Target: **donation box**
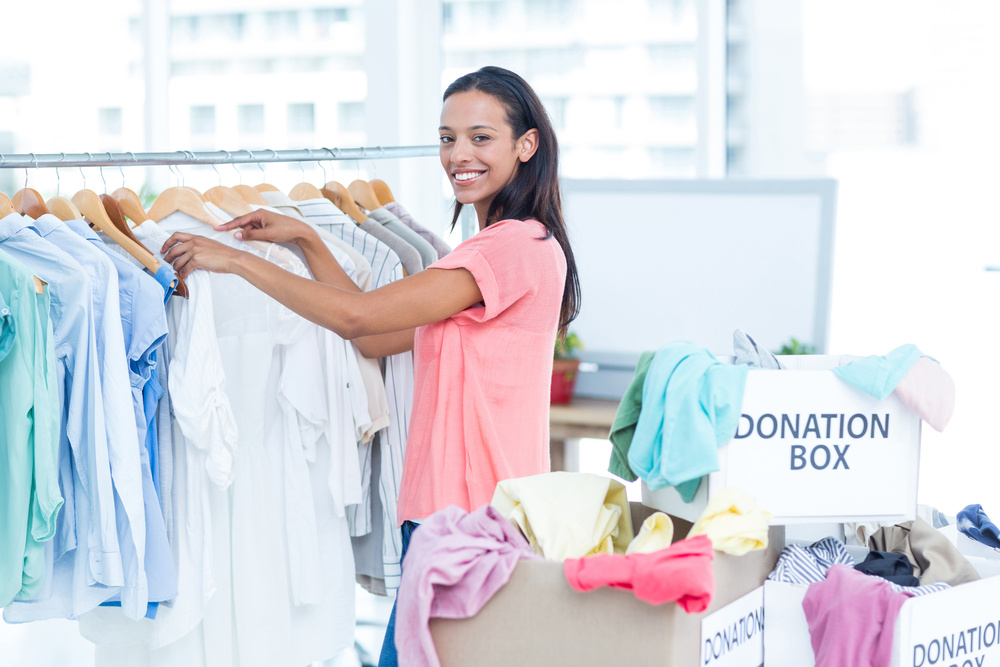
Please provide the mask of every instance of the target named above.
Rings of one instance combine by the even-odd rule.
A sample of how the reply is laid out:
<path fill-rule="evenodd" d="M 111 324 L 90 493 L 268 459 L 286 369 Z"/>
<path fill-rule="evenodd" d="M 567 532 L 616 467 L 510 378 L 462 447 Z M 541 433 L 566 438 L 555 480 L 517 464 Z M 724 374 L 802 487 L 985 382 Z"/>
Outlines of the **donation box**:
<path fill-rule="evenodd" d="M 799 368 L 779 371 L 751 369 L 746 382 L 741 416 L 735 437 L 718 450 L 719 470 L 705 477 L 692 503 L 684 503 L 672 486 L 654 491 L 643 485 L 643 503 L 691 521 L 696 520 L 710 497 L 729 487 L 737 487 L 774 515 L 774 524 L 790 524 L 859 521 L 903 521 L 915 518 L 921 421 L 894 393 L 881 401 L 839 379 L 832 371 L 814 368 L 835 366 L 841 357 L 816 356 L 794 360 Z M 783 365 L 790 357 L 780 357 Z"/>

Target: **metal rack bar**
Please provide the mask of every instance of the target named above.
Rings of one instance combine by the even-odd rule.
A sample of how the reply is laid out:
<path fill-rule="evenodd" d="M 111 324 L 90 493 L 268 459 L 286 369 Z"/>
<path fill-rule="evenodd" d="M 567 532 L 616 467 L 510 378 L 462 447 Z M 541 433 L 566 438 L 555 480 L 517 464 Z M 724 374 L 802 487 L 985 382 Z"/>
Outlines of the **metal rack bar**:
<path fill-rule="evenodd" d="M 439 155 L 439 148 L 436 144 L 415 146 L 402 146 L 281 150 L 264 149 L 253 151 L 245 149 L 234 151 L 223 150 L 199 152 L 185 151 L 142 153 L 129 152 L 17 154 L 0 154 L 0 168 L 43 168 L 125 166 L 200 165 L 292 162 L 314 162 L 336 160 L 357 160 L 431 157 Z"/>

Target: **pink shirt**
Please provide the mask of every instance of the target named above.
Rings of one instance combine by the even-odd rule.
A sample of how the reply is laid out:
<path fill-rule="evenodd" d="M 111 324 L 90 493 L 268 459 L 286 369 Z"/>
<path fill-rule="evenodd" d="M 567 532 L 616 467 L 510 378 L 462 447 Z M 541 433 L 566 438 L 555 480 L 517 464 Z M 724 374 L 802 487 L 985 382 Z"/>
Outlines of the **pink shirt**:
<path fill-rule="evenodd" d="M 452 503 L 468 511 L 491 501 L 497 482 L 505 479 L 538 474 L 549 471 L 549 405 L 553 351 L 566 275 L 565 255 L 555 238 L 542 239 L 547 231 L 538 221 L 504 220 L 488 226 L 428 269 L 468 269 L 483 294 L 483 303 L 446 319 L 416 329 L 414 353 L 415 376 L 414 395 L 398 509 L 398 520 L 422 519 Z"/>

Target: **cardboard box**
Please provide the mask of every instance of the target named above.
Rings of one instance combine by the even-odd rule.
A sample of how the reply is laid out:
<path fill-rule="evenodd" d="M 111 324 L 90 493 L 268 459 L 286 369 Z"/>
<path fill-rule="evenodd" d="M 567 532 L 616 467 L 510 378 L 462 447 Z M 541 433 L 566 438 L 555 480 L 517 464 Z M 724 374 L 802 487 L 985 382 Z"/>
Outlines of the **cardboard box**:
<path fill-rule="evenodd" d="M 1000 560 L 1000 550 L 977 541 L 960 532 L 956 531 L 957 535 L 955 542 L 957 548 L 963 555 L 996 560 Z"/>
<path fill-rule="evenodd" d="M 642 484 L 642 503 L 694 522 L 711 496 L 731 486 L 741 489 L 774 515 L 774 524 L 792 524 L 859 521 L 903 521 L 915 518 L 921 422 L 893 393 L 882 402 L 839 379 L 829 370 L 844 361 L 844 357 L 816 355 L 781 357 L 781 364 L 793 367 L 782 371 L 751 370 L 747 378 L 741 417 L 735 438 L 719 449 L 720 470 L 707 476 L 692 503 L 684 503 L 672 487 L 654 491 Z"/>
<path fill-rule="evenodd" d="M 782 528 L 771 528 L 769 549 L 737 557 L 716 552 L 713 563 L 716 577 L 716 594 L 709 609 L 701 614 L 688 614 L 675 604 L 654 606 L 635 598 L 631 592 L 604 588 L 586 593 L 576 592 L 566 581 L 561 562 L 521 561 L 509 581 L 474 618 L 460 620 L 432 619 L 430 626 L 442 667 L 474 666 L 481 667 L 551 667 L 555 665 L 593 666 L 626 665 L 632 666 L 689 667 L 700 664 L 702 620 L 759 587 L 776 562 L 783 540 Z M 756 667 L 760 661 L 745 662 L 708 662 L 714 667 Z M 651 511 L 632 503 L 633 519 L 637 527 Z M 675 521 L 675 535 L 685 536 L 691 524 Z M 759 639 L 759 633 L 744 632 L 744 639 Z"/>
<path fill-rule="evenodd" d="M 985 579 L 954 587 L 948 590 L 908 600 L 903 604 L 896 621 L 892 667 L 991 667 L 1000 663 L 1000 578 L 1000 562 L 972 557 L 969 561 Z M 808 586 L 767 581 L 764 586 L 766 629 L 765 637 L 765 667 L 812 667 L 815 663 L 808 627 L 802 605 Z"/>

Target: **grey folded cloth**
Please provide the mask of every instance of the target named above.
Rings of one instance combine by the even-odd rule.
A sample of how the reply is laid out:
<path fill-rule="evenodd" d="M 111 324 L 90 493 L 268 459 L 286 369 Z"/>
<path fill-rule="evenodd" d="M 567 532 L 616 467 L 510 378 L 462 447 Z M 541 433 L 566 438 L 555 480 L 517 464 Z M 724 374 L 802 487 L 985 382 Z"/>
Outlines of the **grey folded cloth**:
<path fill-rule="evenodd" d="M 771 353 L 758 346 L 752 338 L 738 328 L 734 333 L 735 364 L 747 364 L 752 367 L 759 368 L 777 370 L 781 368 L 777 358 Z"/>

